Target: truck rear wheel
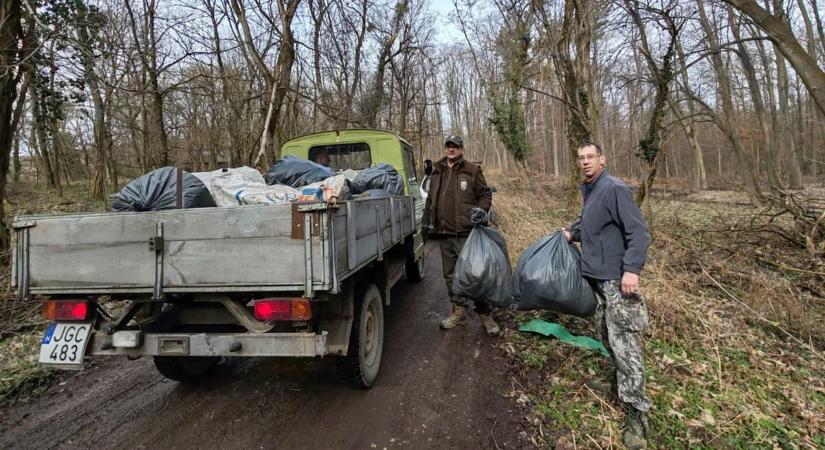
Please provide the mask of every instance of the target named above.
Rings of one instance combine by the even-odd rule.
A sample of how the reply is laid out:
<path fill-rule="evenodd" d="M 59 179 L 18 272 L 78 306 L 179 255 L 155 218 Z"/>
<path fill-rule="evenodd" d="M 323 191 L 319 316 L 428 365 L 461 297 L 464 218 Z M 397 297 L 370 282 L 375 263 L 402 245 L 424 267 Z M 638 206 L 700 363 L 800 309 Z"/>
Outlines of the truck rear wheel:
<path fill-rule="evenodd" d="M 406 271 L 407 279 L 412 282 L 421 282 L 424 278 L 424 256 L 422 255 L 421 257 L 411 262 L 406 262 Z"/>
<path fill-rule="evenodd" d="M 343 380 L 352 383 L 358 388 L 367 389 L 373 386 L 379 372 L 383 348 L 383 339 L 384 323 L 383 306 L 378 288 L 374 285 L 369 285 L 361 298 L 357 300 L 347 355 L 338 362 L 339 374 Z"/>
<path fill-rule="evenodd" d="M 165 377 L 179 382 L 190 383 L 195 382 L 207 376 L 218 362 L 220 357 L 197 357 L 175 356 L 154 356 L 154 363 L 157 370 Z"/>

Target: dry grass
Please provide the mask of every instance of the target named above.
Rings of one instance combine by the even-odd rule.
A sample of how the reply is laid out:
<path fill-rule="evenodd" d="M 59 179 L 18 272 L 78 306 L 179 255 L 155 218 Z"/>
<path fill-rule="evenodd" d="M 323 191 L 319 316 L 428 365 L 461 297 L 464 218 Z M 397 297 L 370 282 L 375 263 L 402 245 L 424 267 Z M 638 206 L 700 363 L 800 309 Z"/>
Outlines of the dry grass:
<path fill-rule="evenodd" d="M 794 247 L 777 235 L 746 232 L 758 211 L 736 203 L 737 197 L 722 195 L 710 202 L 678 194 L 656 197 L 644 211 L 650 222 L 654 239 L 641 281 L 653 319 L 646 336 L 647 393 L 655 403 L 650 418 L 652 429 L 651 443 L 657 448 L 822 448 L 825 443 L 825 365 L 823 357 L 825 305 L 822 291 L 825 281 L 822 258 L 811 258 L 804 248 Z M 615 402 L 585 387 L 585 380 L 606 373 L 609 365 L 604 358 L 548 340 L 511 331 L 529 318 L 539 317 L 560 322 L 577 334 L 592 334 L 589 321 L 545 312 L 508 313 L 510 323 L 503 348 L 511 357 L 516 389 L 510 394 L 527 406 L 529 419 L 535 426 L 534 440 L 542 447 L 620 448 L 622 413 Z M 530 242 L 569 223 L 577 213 L 565 207 L 566 192 L 560 182 L 512 180 L 492 173 L 489 177 L 499 190 L 494 200 L 502 230 L 507 237 L 513 263 Z"/>

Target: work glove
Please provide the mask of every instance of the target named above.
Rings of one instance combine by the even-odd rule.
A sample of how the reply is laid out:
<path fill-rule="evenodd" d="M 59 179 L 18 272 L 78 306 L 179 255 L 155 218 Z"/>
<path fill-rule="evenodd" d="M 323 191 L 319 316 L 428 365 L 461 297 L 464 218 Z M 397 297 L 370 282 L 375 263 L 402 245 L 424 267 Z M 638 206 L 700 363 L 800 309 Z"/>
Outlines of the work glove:
<path fill-rule="evenodd" d="M 471 211 L 471 221 L 473 225 L 487 225 L 488 221 L 488 215 L 487 211 L 483 210 L 484 209 L 478 207 L 474 207 Z"/>

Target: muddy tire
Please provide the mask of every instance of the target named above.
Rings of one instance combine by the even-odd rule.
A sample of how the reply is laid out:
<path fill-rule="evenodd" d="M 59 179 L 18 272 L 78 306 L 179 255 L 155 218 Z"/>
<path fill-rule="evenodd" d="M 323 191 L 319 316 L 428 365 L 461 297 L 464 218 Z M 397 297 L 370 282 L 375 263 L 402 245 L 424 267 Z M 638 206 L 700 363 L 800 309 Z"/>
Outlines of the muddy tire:
<path fill-rule="evenodd" d="M 411 262 L 407 262 L 406 267 L 406 276 L 408 281 L 415 282 L 421 282 L 424 278 L 425 265 L 424 262 L 424 256 L 422 255 L 421 257 Z"/>
<path fill-rule="evenodd" d="M 384 321 L 383 306 L 378 288 L 374 285 L 369 285 L 357 302 L 355 310 L 347 355 L 338 361 L 338 373 L 342 380 L 362 389 L 367 389 L 373 386 L 379 372 L 383 348 L 383 341 Z"/>
<path fill-rule="evenodd" d="M 154 363 L 157 370 L 165 377 L 172 380 L 187 383 L 193 383 L 209 375 L 219 360 L 219 357 L 187 357 L 165 356 L 154 356 Z"/>

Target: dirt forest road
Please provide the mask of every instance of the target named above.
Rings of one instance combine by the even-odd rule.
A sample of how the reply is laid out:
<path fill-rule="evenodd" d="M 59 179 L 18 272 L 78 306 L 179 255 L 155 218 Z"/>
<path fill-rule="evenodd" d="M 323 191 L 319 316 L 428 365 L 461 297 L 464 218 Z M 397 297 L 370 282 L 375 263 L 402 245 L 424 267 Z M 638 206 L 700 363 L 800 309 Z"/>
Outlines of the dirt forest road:
<path fill-rule="evenodd" d="M 411 448 L 466 449 L 524 448 L 530 446 L 520 432 L 523 419 L 505 394 L 510 390 L 510 379 L 506 374 L 506 362 L 494 346 L 496 339 L 484 336 L 474 314 L 469 324 L 446 333 L 438 329 L 438 320 L 448 310 L 437 245 L 430 244 L 427 249 L 427 278 L 420 284 L 401 283 L 392 291 L 392 304 L 385 313 L 385 343 L 382 366 L 377 384 L 369 391 L 356 390 L 337 381 L 333 358 L 306 361 L 262 360 L 223 361 L 216 375 L 193 387 L 166 380 L 156 372 L 151 360 L 99 359 L 91 369 L 66 376 L 37 400 L 0 410 L 0 448 L 104 448 L 383 449 Z"/>

